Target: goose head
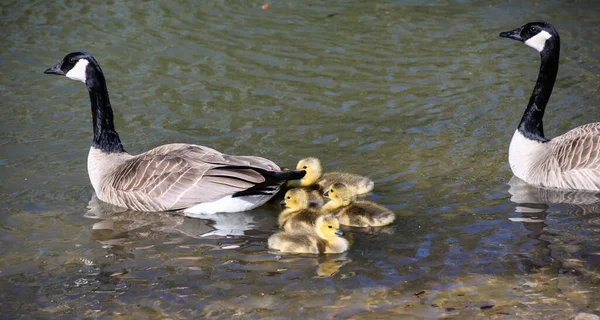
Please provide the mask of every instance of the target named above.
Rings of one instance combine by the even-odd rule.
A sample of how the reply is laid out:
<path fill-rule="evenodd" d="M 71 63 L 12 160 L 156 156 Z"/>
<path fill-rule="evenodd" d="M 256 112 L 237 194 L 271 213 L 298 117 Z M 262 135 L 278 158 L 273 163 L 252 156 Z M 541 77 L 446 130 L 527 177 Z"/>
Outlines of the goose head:
<path fill-rule="evenodd" d="M 543 21 L 531 22 L 524 25 L 523 26 L 509 31 L 501 32 L 500 36 L 523 42 L 527 45 L 542 53 L 546 52 L 554 48 L 554 44 L 558 42 L 559 36 L 554 27 L 550 24 Z"/>
<path fill-rule="evenodd" d="M 325 191 L 324 196 L 329 198 L 335 205 L 337 207 L 349 205 L 352 201 L 352 196 L 353 196 L 351 191 L 346 184 L 342 183 L 336 183 L 332 185 Z"/>
<path fill-rule="evenodd" d="M 340 225 L 338 220 L 335 216 L 331 215 L 323 215 L 318 217 L 315 223 L 316 228 L 316 232 L 321 238 L 329 241 L 333 240 L 338 236 L 342 236 L 343 232 L 339 229 Z"/>
<path fill-rule="evenodd" d="M 293 210 L 300 210 L 309 208 L 309 196 L 307 192 L 303 189 L 295 188 L 296 189 L 291 189 L 287 191 L 284 197 L 284 200 L 281 201 L 281 205 L 282 205 Z"/>
<path fill-rule="evenodd" d="M 81 81 L 87 84 L 87 80 L 94 78 L 96 75 L 96 70 L 102 72 L 97 62 L 92 55 L 86 52 L 73 52 L 68 54 L 58 63 L 53 67 L 46 69 L 43 73 L 48 74 L 63 75 L 71 79 Z"/>
<path fill-rule="evenodd" d="M 312 185 L 321 177 L 322 173 L 322 167 L 319 159 L 313 157 L 309 157 L 299 161 L 296 167 L 297 170 L 305 170 L 306 174 L 300 181 L 300 186 L 307 187 Z"/>

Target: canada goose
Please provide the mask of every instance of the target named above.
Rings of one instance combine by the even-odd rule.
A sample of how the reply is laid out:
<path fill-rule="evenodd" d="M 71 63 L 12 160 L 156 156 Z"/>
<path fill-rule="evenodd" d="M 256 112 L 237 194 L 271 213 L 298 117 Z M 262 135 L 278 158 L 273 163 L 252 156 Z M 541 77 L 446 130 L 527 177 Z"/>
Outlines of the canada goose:
<path fill-rule="evenodd" d="M 292 182 L 292 184 L 302 187 L 311 187 L 316 188 L 322 193 L 326 188 L 335 183 L 340 182 L 345 183 L 351 190 L 354 195 L 364 194 L 373 190 L 374 182 L 369 178 L 350 173 L 342 172 L 336 172 L 322 173 L 322 167 L 318 158 L 310 157 L 299 161 L 296 168 L 299 170 L 306 170 L 306 175 L 301 180 Z"/>
<path fill-rule="evenodd" d="M 352 201 L 352 193 L 348 187 L 342 183 L 335 183 L 328 188 L 324 195 L 332 199 L 321 208 L 324 210 L 333 213 L 338 219 L 340 224 L 349 226 L 362 227 L 375 227 L 384 226 L 392 223 L 395 219 L 394 213 L 386 208 L 370 201 Z"/>
<path fill-rule="evenodd" d="M 340 253 L 346 251 L 349 246 L 349 242 L 340 236 L 344 234 L 339 228 L 339 222 L 334 216 L 330 215 L 319 216 L 313 231 L 304 231 L 290 232 L 284 231 L 278 232 L 269 237 L 268 242 L 269 248 L 278 250 L 283 252 L 300 253 L 311 253 L 315 254 L 330 253 Z"/>
<path fill-rule="evenodd" d="M 300 171 L 283 171 L 272 161 L 260 157 L 227 155 L 207 147 L 189 144 L 169 144 L 160 146 L 136 156 L 128 154 L 124 149 L 113 124 L 113 114 L 104 75 L 99 65 L 92 55 L 86 52 L 74 52 L 66 55 L 56 66 L 46 69 L 43 73 L 50 74 L 63 75 L 71 79 L 84 82 L 88 88 L 91 104 L 93 127 L 93 141 L 88 157 L 88 173 L 93 187 L 99 200 L 119 206 L 139 211 L 159 211 L 182 210 L 189 215 L 204 213 L 229 212 L 238 212 L 252 209 L 261 205 L 274 195 L 286 180 L 302 178 L 305 173 Z"/>
<path fill-rule="evenodd" d="M 278 218 L 278 223 L 280 227 L 287 231 L 296 231 L 300 229 L 307 230 L 313 229 L 317 219 L 322 213 L 315 209 L 310 208 L 309 193 L 303 188 L 295 188 L 287 191 L 281 204 L 286 207 L 280 214 Z"/>
<path fill-rule="evenodd" d="M 559 64 L 560 40 L 559 35 L 553 26 L 545 22 L 532 22 L 513 30 L 500 33 L 500 36 L 520 41 L 540 52 L 541 62 L 538 78 L 523 116 L 512 138 L 509 149 L 509 163 L 514 175 L 530 184 L 538 186 L 565 189 L 576 189 L 600 191 L 600 123 L 594 123 L 583 125 L 552 139 L 548 139 L 544 136 L 543 125 L 543 115 L 554 86 Z"/>

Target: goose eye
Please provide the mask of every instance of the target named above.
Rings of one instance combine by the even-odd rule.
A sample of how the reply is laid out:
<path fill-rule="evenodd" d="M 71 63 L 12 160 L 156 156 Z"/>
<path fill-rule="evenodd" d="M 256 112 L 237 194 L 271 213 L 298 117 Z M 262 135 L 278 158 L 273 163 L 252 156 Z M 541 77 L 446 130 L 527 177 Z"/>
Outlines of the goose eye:
<path fill-rule="evenodd" d="M 72 64 L 76 63 L 75 62 L 74 58 L 72 56 L 70 59 L 69 57 L 69 62 Z"/>
<path fill-rule="evenodd" d="M 327 227 L 331 229 L 333 227 L 330 225 Z"/>
<path fill-rule="evenodd" d="M 537 32 L 537 28 L 535 26 L 531 26 L 530 29 L 531 32 Z"/>
<path fill-rule="evenodd" d="M 307 169 L 307 166 L 303 166 L 303 169 Z"/>
<path fill-rule="evenodd" d="M 332 189 L 331 188 L 330 193 L 334 193 L 334 190 Z"/>
<path fill-rule="evenodd" d="M 291 199 L 291 197 L 289 196 L 287 196 L 286 199 Z"/>

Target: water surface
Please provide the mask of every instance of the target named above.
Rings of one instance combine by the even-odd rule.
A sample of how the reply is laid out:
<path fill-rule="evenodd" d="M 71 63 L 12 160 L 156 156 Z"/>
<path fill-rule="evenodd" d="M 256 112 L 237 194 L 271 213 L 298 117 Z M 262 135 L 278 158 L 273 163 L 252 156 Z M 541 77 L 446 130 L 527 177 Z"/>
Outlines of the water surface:
<path fill-rule="evenodd" d="M 497 35 L 532 20 L 546 19 L 558 28 L 562 40 L 561 67 L 545 118 L 546 134 L 551 137 L 581 124 L 599 120 L 600 22 L 597 5 L 557 1 L 491 2 L 485 1 L 359 1 L 271 2 L 269 11 L 247 1 L 171 2 L 111 1 L 101 5 L 75 1 L 4 1 L 0 7 L 1 40 L 0 177 L 0 294 L 4 318 L 161 318 L 323 318 L 446 317 L 569 318 L 581 313 L 600 316 L 600 211 L 597 194 L 551 192 L 530 187 L 513 178 L 507 163 L 508 144 L 531 92 L 540 62 L 534 50 Z M 41 73 L 75 49 L 93 52 L 106 74 L 117 127 L 126 149 L 134 154 L 171 141 L 203 144 L 230 154 L 263 156 L 289 167 L 305 156 L 319 156 L 326 170 L 342 170 L 367 175 L 376 181 L 375 191 L 366 198 L 391 208 L 398 216 L 395 224 L 383 230 L 346 230 L 353 245 L 347 253 L 327 256 L 285 255 L 267 250 L 266 240 L 276 229 L 277 205 L 268 205 L 250 212 L 195 219 L 165 213 L 147 214 L 121 210 L 96 201 L 87 176 L 86 158 L 92 138 L 88 96 L 83 84 Z"/>

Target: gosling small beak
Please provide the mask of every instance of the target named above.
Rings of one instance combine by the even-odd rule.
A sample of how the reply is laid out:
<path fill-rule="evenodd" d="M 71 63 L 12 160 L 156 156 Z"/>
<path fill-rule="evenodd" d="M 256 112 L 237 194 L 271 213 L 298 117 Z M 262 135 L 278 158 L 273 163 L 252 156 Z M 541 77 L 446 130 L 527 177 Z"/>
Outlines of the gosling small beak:
<path fill-rule="evenodd" d="M 44 71 L 45 74 L 49 74 L 64 75 L 64 72 L 60 69 L 61 64 L 60 62 L 53 67 L 49 68 Z"/>
<path fill-rule="evenodd" d="M 325 197 L 328 197 L 329 196 L 329 192 L 327 191 L 323 193 L 324 198 Z"/>
<path fill-rule="evenodd" d="M 513 30 L 502 32 L 498 35 L 501 37 L 509 38 L 514 40 L 523 41 L 522 36 L 521 38 L 520 34 L 522 30 L 522 27 L 520 27 Z"/>
<path fill-rule="evenodd" d="M 285 199 L 284 201 L 283 199 L 280 203 L 280 205 L 285 207 L 286 205 Z"/>
<path fill-rule="evenodd" d="M 337 230 L 336 228 L 335 234 L 339 236 L 342 236 L 344 234 L 343 231 L 338 228 Z"/>

